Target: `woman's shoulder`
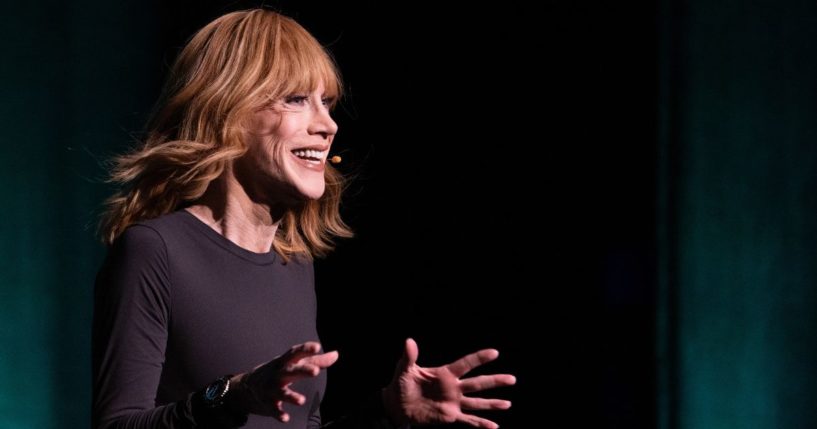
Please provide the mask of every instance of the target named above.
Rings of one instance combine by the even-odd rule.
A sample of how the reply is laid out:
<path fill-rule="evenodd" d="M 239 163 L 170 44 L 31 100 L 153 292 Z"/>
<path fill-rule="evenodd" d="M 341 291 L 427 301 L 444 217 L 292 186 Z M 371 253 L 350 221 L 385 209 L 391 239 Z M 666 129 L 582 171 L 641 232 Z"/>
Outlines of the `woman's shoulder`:
<path fill-rule="evenodd" d="M 167 240 L 174 234 L 178 232 L 183 223 L 183 215 L 178 211 L 165 214 L 155 218 L 142 220 L 135 222 L 126 228 L 116 241 L 122 246 L 136 250 L 145 250 L 165 248 Z"/>
<path fill-rule="evenodd" d="M 131 226 L 143 226 L 154 230 L 160 233 L 172 231 L 176 229 L 185 223 L 185 215 L 186 211 L 182 210 L 178 210 L 176 211 L 170 212 L 151 219 L 143 219 L 133 223 Z"/>

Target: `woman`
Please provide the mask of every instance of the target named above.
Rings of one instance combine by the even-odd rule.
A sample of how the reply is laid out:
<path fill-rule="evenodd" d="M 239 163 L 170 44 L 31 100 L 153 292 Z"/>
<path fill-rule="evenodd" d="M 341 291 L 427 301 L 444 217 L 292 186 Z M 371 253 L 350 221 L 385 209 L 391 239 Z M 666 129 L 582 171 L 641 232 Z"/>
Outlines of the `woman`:
<path fill-rule="evenodd" d="M 317 340 L 312 258 L 332 250 L 331 238 L 352 236 L 338 214 L 343 178 L 326 162 L 337 127 L 329 114 L 342 90 L 335 65 L 319 43 L 292 19 L 261 9 L 226 14 L 201 29 L 181 52 L 149 127 L 145 146 L 118 159 L 112 176 L 124 189 L 110 199 L 101 223 L 103 236 L 112 247 L 97 278 L 93 335 L 94 428 L 278 427 L 283 421 L 288 427 L 320 427 L 319 407 L 325 384 L 325 370 L 337 360 L 338 352 L 322 352 Z M 468 398 L 464 394 L 515 383 L 511 375 L 489 375 L 460 380 L 470 369 L 496 358 L 496 350 L 482 350 L 440 368 L 417 367 L 417 345 L 409 339 L 392 381 L 359 412 L 333 423 L 329 427 L 378 427 L 458 421 L 492 429 L 496 424 L 463 411 L 509 408 L 508 400 Z"/>

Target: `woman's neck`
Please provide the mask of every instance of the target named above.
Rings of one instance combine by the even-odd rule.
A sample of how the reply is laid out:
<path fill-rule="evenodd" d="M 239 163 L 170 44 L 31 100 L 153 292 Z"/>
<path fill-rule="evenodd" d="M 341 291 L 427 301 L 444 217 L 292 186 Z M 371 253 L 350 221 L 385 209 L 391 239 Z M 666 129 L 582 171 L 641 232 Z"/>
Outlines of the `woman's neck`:
<path fill-rule="evenodd" d="M 244 188 L 228 170 L 224 175 L 212 182 L 203 196 L 185 209 L 217 232 L 239 246 L 250 251 L 258 253 L 267 253 L 272 250 L 273 240 L 284 212 L 281 208 L 265 202 L 254 201 L 247 193 Z"/>

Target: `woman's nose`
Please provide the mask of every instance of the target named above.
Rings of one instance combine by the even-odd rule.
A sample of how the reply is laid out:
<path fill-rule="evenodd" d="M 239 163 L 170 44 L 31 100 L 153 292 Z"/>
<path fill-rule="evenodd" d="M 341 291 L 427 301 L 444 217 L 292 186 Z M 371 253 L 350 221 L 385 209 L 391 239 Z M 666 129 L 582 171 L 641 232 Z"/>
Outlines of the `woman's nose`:
<path fill-rule="evenodd" d="M 317 109 L 310 125 L 310 133 L 323 135 L 324 139 L 336 134 L 338 130 L 338 124 L 333 120 L 327 107 L 323 106 L 319 106 Z"/>

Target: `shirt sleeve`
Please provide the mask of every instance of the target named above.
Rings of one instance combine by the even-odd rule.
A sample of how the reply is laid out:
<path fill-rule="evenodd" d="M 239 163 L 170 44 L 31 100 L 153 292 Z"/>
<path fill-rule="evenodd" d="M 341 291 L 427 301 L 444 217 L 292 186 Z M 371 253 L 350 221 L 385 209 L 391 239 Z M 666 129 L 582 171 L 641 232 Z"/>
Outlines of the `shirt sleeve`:
<path fill-rule="evenodd" d="M 157 231 L 147 226 L 135 225 L 128 228 L 109 250 L 108 256 L 97 276 L 94 294 L 94 313 L 92 333 L 92 363 L 93 385 L 92 428 L 99 429 L 193 428 L 195 424 L 192 402 L 193 392 L 186 399 L 157 407 L 155 401 L 164 361 L 170 312 L 170 286 L 166 245 Z"/>

